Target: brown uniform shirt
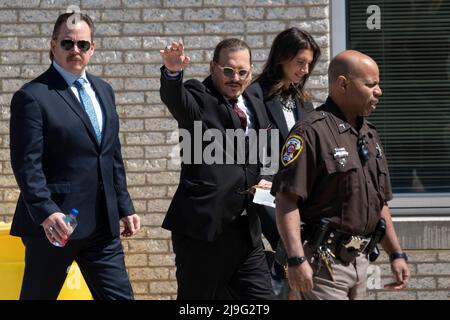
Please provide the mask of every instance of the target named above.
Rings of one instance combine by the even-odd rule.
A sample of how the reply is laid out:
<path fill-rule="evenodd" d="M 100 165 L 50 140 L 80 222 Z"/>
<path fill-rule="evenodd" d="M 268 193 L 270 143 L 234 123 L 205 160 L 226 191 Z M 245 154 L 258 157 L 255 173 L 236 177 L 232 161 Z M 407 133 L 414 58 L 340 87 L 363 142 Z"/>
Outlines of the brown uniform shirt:
<path fill-rule="evenodd" d="M 298 205 L 302 221 L 307 222 L 317 222 L 322 218 L 329 218 L 333 227 L 345 232 L 355 235 L 367 235 L 374 231 L 376 225 L 381 216 L 381 209 L 387 201 L 392 199 L 391 187 L 386 159 L 375 127 L 364 118 L 359 132 L 349 124 L 332 99 L 328 98 L 326 102 L 312 113 L 303 121 L 296 124 L 292 129 L 282 149 L 280 168 L 274 179 L 271 192 L 274 196 L 278 192 L 292 193 L 299 196 Z M 363 136 L 370 155 L 367 161 L 358 152 L 358 141 L 362 141 Z"/>

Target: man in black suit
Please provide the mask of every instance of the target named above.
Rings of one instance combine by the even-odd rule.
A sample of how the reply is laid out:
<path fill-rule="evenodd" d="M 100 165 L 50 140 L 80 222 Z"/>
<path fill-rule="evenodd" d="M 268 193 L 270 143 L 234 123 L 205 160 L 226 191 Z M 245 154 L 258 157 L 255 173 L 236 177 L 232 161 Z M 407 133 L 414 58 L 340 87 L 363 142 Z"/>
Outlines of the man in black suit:
<path fill-rule="evenodd" d="M 20 299 L 56 299 L 67 275 L 68 267 L 76 260 L 94 298 L 99 299 L 133 299 L 133 292 L 125 269 L 123 248 L 121 244 L 119 218 L 124 224 L 123 236 L 133 236 L 140 228 L 139 217 L 135 214 L 131 199 L 127 190 L 126 180 L 119 139 L 119 120 L 115 108 L 114 94 L 111 85 L 84 71 L 96 47 L 93 38 L 94 23 L 87 15 L 81 14 L 79 20 L 67 12 L 58 17 L 53 30 L 50 55 L 52 64 L 48 70 L 15 93 L 11 103 L 10 144 L 12 167 L 21 192 L 12 224 L 11 235 L 20 236 L 25 246 L 25 270 Z M 79 210 L 77 227 L 64 247 L 57 247 L 51 243 L 67 241 L 68 229 L 63 219 L 72 207 Z"/>
<path fill-rule="evenodd" d="M 191 60 L 185 55 L 183 43 L 174 42 L 161 51 L 164 65 L 161 69 L 161 97 L 178 123 L 180 132 L 189 133 L 192 146 L 183 149 L 180 182 L 162 226 L 172 232 L 172 241 L 176 259 L 178 290 L 178 299 L 272 299 L 270 277 L 262 245 L 260 223 L 253 204 L 246 189 L 258 184 L 260 165 L 250 161 L 250 143 L 250 132 L 255 129 L 269 128 L 270 124 L 262 102 L 247 96 L 244 91 L 251 79 L 252 73 L 251 51 L 246 43 L 237 39 L 225 39 L 217 45 L 210 66 L 210 75 L 202 82 L 190 80 L 183 84 L 183 67 Z M 204 158 L 210 145 L 197 135 L 212 135 L 222 148 L 217 148 L 214 155 L 219 161 L 210 161 Z M 227 133 L 240 131 L 244 136 L 244 146 L 233 140 L 230 149 L 223 145 L 230 141 Z M 241 162 L 229 153 L 236 155 L 242 146 L 245 151 L 245 161 Z"/>

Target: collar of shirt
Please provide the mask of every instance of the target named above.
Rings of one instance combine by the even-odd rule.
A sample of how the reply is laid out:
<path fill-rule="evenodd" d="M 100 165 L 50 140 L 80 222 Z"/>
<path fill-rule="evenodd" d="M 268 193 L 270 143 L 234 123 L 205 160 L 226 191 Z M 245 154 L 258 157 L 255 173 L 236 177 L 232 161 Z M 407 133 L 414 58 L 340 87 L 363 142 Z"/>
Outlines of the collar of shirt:
<path fill-rule="evenodd" d="M 338 129 L 338 132 L 341 134 L 349 130 L 357 136 L 359 135 L 358 131 L 349 124 L 345 118 L 345 117 L 335 102 L 329 97 L 328 98 L 326 102 L 326 103 L 329 107 L 329 111 L 332 115 L 332 117 Z M 361 134 L 364 134 L 368 133 L 369 129 L 365 117 L 361 117 L 363 122 L 360 131 Z"/>
<path fill-rule="evenodd" d="M 80 77 L 84 79 L 89 83 L 88 79 L 87 81 L 86 73 L 83 69 L 83 71 L 81 75 L 76 75 L 67 71 L 56 63 L 54 60 L 53 63 L 52 63 L 54 67 L 61 75 L 70 87 L 73 86 L 75 81 Z"/>

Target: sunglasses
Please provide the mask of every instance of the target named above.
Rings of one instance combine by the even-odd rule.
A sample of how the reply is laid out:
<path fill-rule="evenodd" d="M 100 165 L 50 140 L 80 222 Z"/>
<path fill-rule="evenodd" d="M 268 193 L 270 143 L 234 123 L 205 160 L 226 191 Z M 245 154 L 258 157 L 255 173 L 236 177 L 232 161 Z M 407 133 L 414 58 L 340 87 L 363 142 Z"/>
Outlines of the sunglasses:
<path fill-rule="evenodd" d="M 67 51 L 71 50 L 75 45 L 83 52 L 87 52 L 90 48 L 91 47 L 91 43 L 88 41 L 84 40 L 80 40 L 76 42 L 72 40 L 68 39 L 65 39 L 60 42 L 61 49 L 62 48 Z"/>
<path fill-rule="evenodd" d="M 365 162 L 369 160 L 371 156 L 370 151 L 368 147 L 367 142 L 365 139 L 365 138 L 364 134 L 363 136 L 359 136 L 357 142 L 358 152 L 360 156 Z"/>
<path fill-rule="evenodd" d="M 229 67 L 223 67 L 217 63 L 215 61 L 215 63 L 222 71 L 224 76 L 225 76 L 229 78 L 233 78 L 235 74 L 237 74 L 240 80 L 244 80 L 249 76 L 251 69 L 236 69 Z"/>

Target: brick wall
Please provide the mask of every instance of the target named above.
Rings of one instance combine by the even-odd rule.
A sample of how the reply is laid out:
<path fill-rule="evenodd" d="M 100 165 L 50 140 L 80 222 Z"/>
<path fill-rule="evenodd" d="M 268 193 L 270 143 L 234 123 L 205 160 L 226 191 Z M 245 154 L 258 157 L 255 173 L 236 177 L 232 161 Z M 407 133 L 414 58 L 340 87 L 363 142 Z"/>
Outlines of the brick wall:
<path fill-rule="evenodd" d="M 399 291 L 393 291 L 383 290 L 384 285 L 393 281 L 390 265 L 387 255 L 383 253 L 376 262 L 376 264 L 369 266 L 368 286 L 369 290 L 368 299 L 387 300 L 450 300 L 450 250 L 406 250 L 409 257 L 409 265 L 411 273 L 411 278 L 407 290 Z"/>
<path fill-rule="evenodd" d="M 317 104 L 326 98 L 326 70 L 329 59 L 329 0 L 115 0 L 109 1 L 87 0 L 78 1 L 38 0 L 0 0 L 0 221 L 11 221 L 18 195 L 18 191 L 9 163 L 9 103 L 14 92 L 23 84 L 47 69 L 50 63 L 48 57 L 49 39 L 56 17 L 70 5 L 77 5 L 94 19 L 97 29 L 95 34 L 97 49 L 88 70 L 106 80 L 115 88 L 118 114 L 121 120 L 121 138 L 130 192 L 142 221 L 142 232 L 131 240 L 123 240 L 126 253 L 126 263 L 137 299 L 173 299 L 176 293 L 174 258 L 171 250 L 170 233 L 159 227 L 178 183 L 179 167 L 172 150 L 177 141 L 176 124 L 159 98 L 159 69 L 161 65 L 159 50 L 172 40 L 182 39 L 192 60 L 186 71 L 186 78 L 202 78 L 207 75 L 213 48 L 221 39 L 233 36 L 246 40 L 253 49 L 256 71 L 260 71 L 274 36 L 286 27 L 297 26 L 311 32 L 323 50 L 323 56 L 311 78 L 309 86 Z M 447 299 L 450 288 L 450 252 L 446 250 L 410 250 L 412 271 L 411 290 L 398 293 L 387 292 L 378 288 L 390 280 L 389 263 L 384 255 L 370 270 L 368 299 Z"/>
<path fill-rule="evenodd" d="M 126 252 L 126 263 L 137 299 L 170 299 L 175 297 L 176 291 L 174 257 L 171 251 L 170 233 L 159 227 L 178 183 L 179 166 L 170 155 L 177 140 L 176 124 L 159 98 L 159 69 L 162 61 L 159 52 L 170 40 L 182 39 L 192 60 L 186 71 L 186 78 L 202 78 L 206 76 L 213 49 L 218 42 L 224 38 L 233 36 L 245 39 L 252 48 L 257 70 L 261 70 L 273 38 L 279 32 L 291 26 L 298 26 L 311 32 L 323 48 L 323 61 L 318 65 L 316 75 L 311 78 L 311 90 L 317 101 L 324 100 L 326 80 L 326 62 L 329 58 L 329 28 L 327 0 L 304 1 L 286 0 L 152 0 L 72 1 L 38 0 L 0 0 L 0 203 L 0 221 L 10 222 L 18 195 L 16 183 L 9 163 L 9 104 L 13 93 L 24 83 L 32 79 L 48 68 L 50 62 L 48 57 L 49 41 L 55 18 L 70 5 L 77 5 L 92 17 L 96 25 L 95 37 L 97 48 L 88 70 L 112 84 L 116 94 L 117 108 L 121 121 L 121 139 L 130 192 L 143 224 L 140 234 L 132 239 L 123 241 Z"/>

